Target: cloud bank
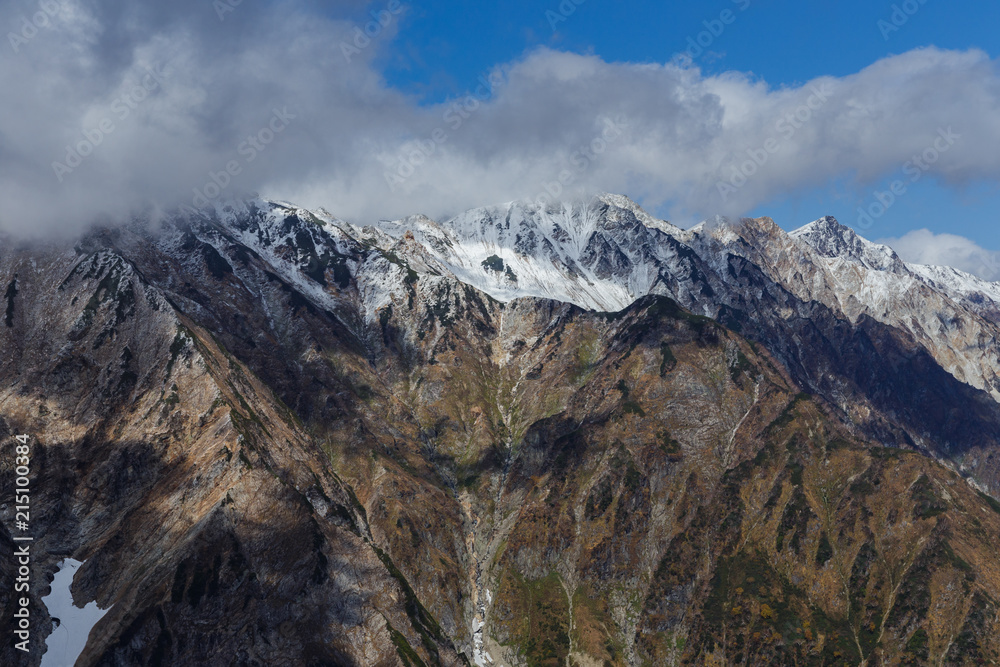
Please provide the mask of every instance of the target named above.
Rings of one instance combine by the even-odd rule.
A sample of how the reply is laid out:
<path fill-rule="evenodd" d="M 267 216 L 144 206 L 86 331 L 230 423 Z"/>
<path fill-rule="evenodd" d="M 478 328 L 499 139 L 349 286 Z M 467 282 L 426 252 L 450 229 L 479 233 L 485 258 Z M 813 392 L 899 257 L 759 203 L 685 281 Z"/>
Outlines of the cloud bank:
<path fill-rule="evenodd" d="M 985 249 L 968 239 L 954 234 L 935 234 L 925 228 L 910 232 L 899 238 L 884 239 L 880 242 L 892 247 L 903 260 L 911 263 L 938 266 L 949 266 L 991 281 L 1000 281 L 1000 252 Z"/>
<path fill-rule="evenodd" d="M 253 191 L 326 209 L 357 222 L 421 212 L 437 218 L 469 207 L 516 199 L 562 198 L 597 191 L 621 192 L 685 219 L 741 214 L 772 199 L 845 176 L 867 186 L 930 149 L 943 130 L 959 138 L 928 167 L 927 175 L 955 187 L 1000 176 L 1000 76 L 996 63 L 982 52 L 921 49 L 885 59 L 843 78 L 822 77 L 795 87 L 777 87 L 737 72 L 712 77 L 677 60 L 667 64 L 610 63 L 596 57 L 540 48 L 484 74 L 466 96 L 428 107 L 388 86 L 379 73 L 377 60 L 406 26 L 406 6 L 395 2 L 259 2 L 180 0 L 170 3 L 135 3 L 124 0 L 28 0 L 0 5 L 2 111 L 0 115 L 0 226 L 8 231 L 73 233 L 96 219 L 122 218 L 144 208 L 194 204 Z"/>

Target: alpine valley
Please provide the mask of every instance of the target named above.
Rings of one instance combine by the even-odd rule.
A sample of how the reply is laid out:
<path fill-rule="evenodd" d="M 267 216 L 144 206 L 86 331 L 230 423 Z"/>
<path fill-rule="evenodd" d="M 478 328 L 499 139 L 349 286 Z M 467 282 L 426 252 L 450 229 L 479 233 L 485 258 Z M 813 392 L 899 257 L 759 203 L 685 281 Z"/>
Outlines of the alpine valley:
<path fill-rule="evenodd" d="M 31 664 L 38 665 L 56 621 L 41 601 L 62 559 L 82 561 L 70 589 L 76 604 L 106 608 L 75 665 L 548 666 L 999 664 L 1000 649 L 1000 286 L 951 269 L 912 265 L 827 217 L 788 234 L 769 219 L 715 220 L 684 230 L 652 217 L 624 196 L 557 205 L 515 204 L 476 209 L 442 223 L 420 216 L 363 227 L 291 204 L 258 199 L 101 229 L 66 243 L 0 242 L 4 321 L 0 326 L 0 549 L 14 551 L 15 433 L 31 435 Z M 19 593 L 0 587 L 3 636 L 12 637 Z M 3 642 L 0 665 L 26 664 L 11 642 Z M 14 581 L 16 561 L 0 558 L 1 581 Z"/>

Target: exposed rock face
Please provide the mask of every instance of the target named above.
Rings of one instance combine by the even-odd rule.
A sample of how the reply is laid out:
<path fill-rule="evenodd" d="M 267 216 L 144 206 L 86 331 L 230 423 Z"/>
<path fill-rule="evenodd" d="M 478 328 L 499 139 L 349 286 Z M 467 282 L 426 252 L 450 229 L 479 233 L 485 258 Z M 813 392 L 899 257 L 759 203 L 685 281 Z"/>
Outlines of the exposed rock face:
<path fill-rule="evenodd" d="M 337 477 L 303 424 L 256 375 L 171 302 L 175 295 L 156 289 L 108 239 L 99 237 L 74 250 L 4 251 L 0 264 L 6 276 L 17 275 L 18 291 L 3 339 L 1 401 L 5 435 L 30 432 L 37 441 L 34 450 L 35 582 L 50 578 L 59 557 L 75 554 L 87 560 L 74 582 L 74 596 L 114 607 L 95 629 L 79 664 L 399 664 L 399 649 L 447 664 L 463 663 L 389 560 L 373 543 L 363 510 Z M 36 657 L 50 621 L 37 596 L 34 607 Z M 2 497 L 13 497 L 12 459 L 4 461 Z M 203 265 L 209 277 L 222 261 L 206 249 Z M 16 664 L 22 658 L 5 642 L 3 664 Z M 4 617 L 13 618 L 13 600 L 5 594 Z M 7 554 L 12 546 L 7 530 L 2 536 Z M 161 264 L 142 267 L 154 273 Z"/>
<path fill-rule="evenodd" d="M 951 269 L 906 265 L 890 248 L 869 242 L 831 218 L 824 218 L 788 235 L 769 219 L 708 222 L 686 231 L 653 218 L 624 196 L 604 195 L 584 204 L 551 207 L 517 204 L 471 211 L 443 224 L 417 217 L 353 231 L 385 249 L 408 233 L 460 279 L 502 300 L 526 295 L 553 298 L 604 311 L 618 311 L 647 293 L 669 296 L 692 311 L 712 317 L 768 347 L 803 386 L 833 402 L 864 436 L 891 445 L 915 446 L 951 463 L 993 493 L 1000 493 L 1000 414 L 996 408 L 1000 395 L 1000 287 Z M 517 281 L 497 283 L 497 272 L 485 265 L 485 258 L 494 256 Z M 943 405 L 961 406 L 951 413 Z"/>
<path fill-rule="evenodd" d="M 77 601 L 114 605 L 94 629 L 78 664 L 531 665 L 791 664 L 808 662 L 977 664 L 1000 659 L 1000 563 L 992 546 L 1000 533 L 1000 505 L 926 453 L 960 466 L 982 486 L 996 490 L 998 418 L 987 338 L 996 326 L 988 287 L 910 267 L 826 219 L 789 237 L 765 220 L 684 231 L 653 219 L 624 198 L 604 197 L 583 207 L 483 209 L 442 225 L 420 217 L 360 230 L 320 212 L 263 202 L 243 204 L 203 217 L 169 220 L 154 232 L 134 226 L 92 234 L 74 247 L 0 248 L 0 281 L 8 286 L 6 320 L 0 332 L 0 432 L 33 434 L 35 581 L 50 576 L 61 556 L 86 561 L 73 585 Z M 883 273 L 912 281 L 886 295 L 869 288 Z M 35 661 L 50 622 L 35 603 Z M 12 460 L 0 459 L 0 494 L 12 497 Z M 0 540 L 11 549 L 11 507 L 4 507 Z M 0 601 L 9 620 L 15 604 L 5 588 Z M 925 305 L 920 319 L 897 311 Z M 5 645 L 2 663 L 21 659 Z"/>

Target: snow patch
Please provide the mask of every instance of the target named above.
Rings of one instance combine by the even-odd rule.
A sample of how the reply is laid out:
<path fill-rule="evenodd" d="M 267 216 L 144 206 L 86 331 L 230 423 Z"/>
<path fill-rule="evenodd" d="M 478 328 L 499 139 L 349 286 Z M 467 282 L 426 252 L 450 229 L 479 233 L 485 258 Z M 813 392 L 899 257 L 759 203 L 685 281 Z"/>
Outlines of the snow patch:
<path fill-rule="evenodd" d="M 101 610 L 94 601 L 81 608 L 74 605 L 70 589 L 77 571 L 83 563 L 72 559 L 63 559 L 51 585 L 51 593 L 41 599 L 52 618 L 54 627 L 52 632 L 46 639 L 46 651 L 42 657 L 41 667 L 72 667 L 85 647 L 91 630 L 109 610 Z"/>

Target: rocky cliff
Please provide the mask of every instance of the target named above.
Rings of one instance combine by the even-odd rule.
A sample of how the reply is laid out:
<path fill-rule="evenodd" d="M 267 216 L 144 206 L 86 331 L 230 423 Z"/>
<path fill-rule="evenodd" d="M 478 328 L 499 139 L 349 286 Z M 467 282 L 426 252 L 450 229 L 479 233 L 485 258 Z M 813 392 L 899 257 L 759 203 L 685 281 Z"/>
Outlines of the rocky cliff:
<path fill-rule="evenodd" d="M 1000 560 L 991 546 L 1000 535 L 1000 504 L 986 493 L 1000 486 L 993 286 L 903 263 L 828 219 L 788 236 L 767 220 L 716 223 L 685 232 L 651 217 L 626 199 L 608 196 L 552 210 L 518 205 L 474 211 L 442 224 L 418 217 L 364 228 L 282 203 L 258 201 L 93 232 L 78 243 L 40 247 L 0 245 L 0 280 L 6 287 L 6 319 L 0 333 L 0 432 L 33 436 L 35 664 L 52 621 L 37 599 L 63 556 L 85 561 L 71 589 L 79 605 L 94 600 L 111 611 L 94 627 L 78 665 L 213 664 L 376 665 L 969 664 L 1000 660 Z M 0 459 L 0 495 L 13 497 L 13 457 Z M 0 541 L 11 550 L 13 507 L 4 506 Z M 6 588 L 0 601 L 9 620 L 16 603 Z M 4 664 L 21 658 L 5 645 Z"/>

